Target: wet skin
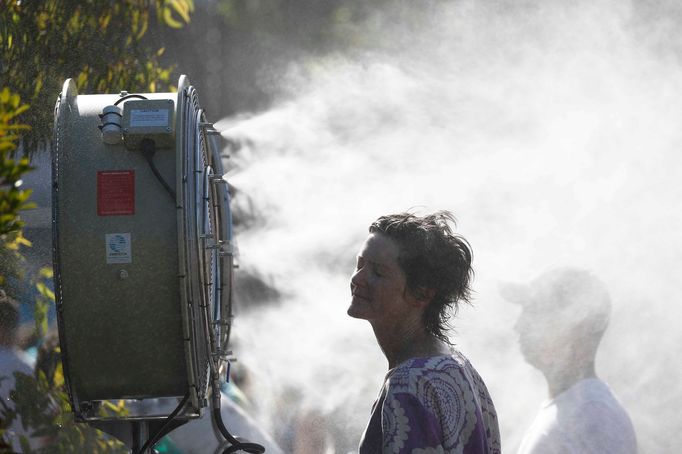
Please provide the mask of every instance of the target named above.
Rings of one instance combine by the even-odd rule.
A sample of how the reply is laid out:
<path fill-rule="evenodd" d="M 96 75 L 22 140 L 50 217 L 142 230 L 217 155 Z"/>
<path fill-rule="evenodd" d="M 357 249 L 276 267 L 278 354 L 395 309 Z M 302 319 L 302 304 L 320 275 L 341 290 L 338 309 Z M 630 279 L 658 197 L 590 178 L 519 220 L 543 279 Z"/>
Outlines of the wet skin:
<path fill-rule="evenodd" d="M 369 321 L 382 351 L 388 360 L 390 369 L 408 358 L 432 356 L 449 353 L 449 349 L 439 340 L 426 331 L 422 319 L 424 311 L 430 300 L 416 297 L 408 288 L 405 274 L 398 262 L 400 248 L 394 240 L 380 233 L 372 233 L 368 237 L 357 257 L 356 269 L 351 278 L 350 284 L 352 297 L 348 313 L 352 317 Z"/>
<path fill-rule="evenodd" d="M 395 324 L 408 307 L 410 297 L 407 288 L 405 275 L 398 263 L 399 247 L 393 240 L 381 234 L 370 234 L 357 257 L 357 265 L 350 282 L 352 298 L 348 313 L 352 317 L 366 320 L 384 325 Z"/>

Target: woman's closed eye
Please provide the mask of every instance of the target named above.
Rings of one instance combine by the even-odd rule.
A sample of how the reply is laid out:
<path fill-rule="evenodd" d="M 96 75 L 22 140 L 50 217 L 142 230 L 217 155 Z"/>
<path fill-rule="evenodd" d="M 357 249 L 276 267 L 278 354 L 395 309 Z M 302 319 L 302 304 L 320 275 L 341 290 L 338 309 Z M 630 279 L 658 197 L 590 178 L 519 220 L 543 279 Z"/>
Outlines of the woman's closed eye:
<path fill-rule="evenodd" d="M 375 276 L 380 277 L 385 277 L 387 274 L 385 270 L 381 267 L 377 265 L 374 265 L 372 268 L 372 272 Z"/>

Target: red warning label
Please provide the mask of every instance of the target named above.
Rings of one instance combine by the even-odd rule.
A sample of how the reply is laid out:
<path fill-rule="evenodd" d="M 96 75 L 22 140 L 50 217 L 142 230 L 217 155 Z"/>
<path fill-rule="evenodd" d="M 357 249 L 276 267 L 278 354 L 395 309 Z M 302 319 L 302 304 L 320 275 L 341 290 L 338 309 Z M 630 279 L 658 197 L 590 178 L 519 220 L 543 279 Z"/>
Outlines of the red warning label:
<path fill-rule="evenodd" d="M 134 170 L 118 170 L 114 171 L 97 171 L 97 212 L 98 216 L 126 215 L 133 215 L 135 211 L 135 185 Z"/>

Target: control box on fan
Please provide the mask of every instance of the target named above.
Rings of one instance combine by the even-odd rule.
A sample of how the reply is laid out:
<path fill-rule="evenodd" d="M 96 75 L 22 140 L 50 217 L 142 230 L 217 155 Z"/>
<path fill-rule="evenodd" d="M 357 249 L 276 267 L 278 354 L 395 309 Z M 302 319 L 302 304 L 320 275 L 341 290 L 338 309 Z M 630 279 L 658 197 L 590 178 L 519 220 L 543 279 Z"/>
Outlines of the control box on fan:
<path fill-rule="evenodd" d="M 131 100 L 124 104 L 122 123 L 126 146 L 130 149 L 139 149 L 141 141 L 145 138 L 155 141 L 157 147 L 172 147 L 174 143 L 174 108 L 172 100 Z"/>

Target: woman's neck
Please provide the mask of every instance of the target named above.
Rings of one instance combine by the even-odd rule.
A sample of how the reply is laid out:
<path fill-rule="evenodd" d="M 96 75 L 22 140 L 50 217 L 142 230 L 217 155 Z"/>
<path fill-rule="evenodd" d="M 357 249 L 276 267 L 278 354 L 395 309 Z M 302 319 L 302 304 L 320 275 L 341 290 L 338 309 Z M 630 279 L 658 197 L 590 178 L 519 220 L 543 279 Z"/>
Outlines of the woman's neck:
<path fill-rule="evenodd" d="M 382 330 L 373 325 L 373 327 L 377 341 L 381 349 L 388 361 L 388 368 L 392 369 L 403 362 L 412 358 L 433 356 L 449 354 L 451 352 L 449 347 L 443 342 L 429 333 L 428 334 L 421 324 L 411 327 L 407 327 L 399 331 L 382 332 Z"/>

